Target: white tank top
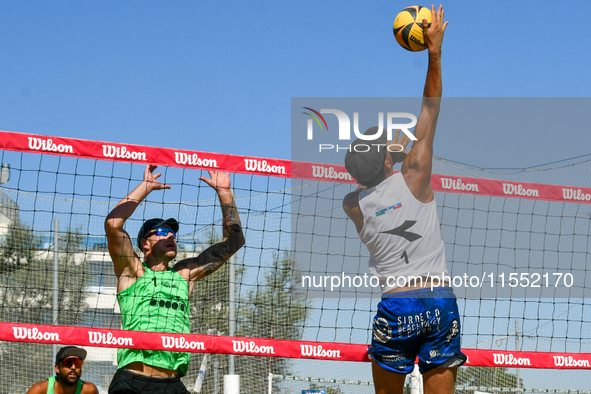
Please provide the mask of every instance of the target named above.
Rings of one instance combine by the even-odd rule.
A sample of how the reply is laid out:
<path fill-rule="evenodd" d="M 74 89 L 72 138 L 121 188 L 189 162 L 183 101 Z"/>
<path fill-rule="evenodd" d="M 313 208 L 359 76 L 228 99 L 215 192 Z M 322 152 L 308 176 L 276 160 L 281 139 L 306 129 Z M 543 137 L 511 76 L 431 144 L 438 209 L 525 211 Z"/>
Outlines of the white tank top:
<path fill-rule="evenodd" d="M 379 278 L 383 293 L 405 285 L 402 279 L 395 280 L 402 275 L 405 279 L 411 276 L 419 277 L 448 275 L 445 258 L 445 250 L 442 238 L 435 200 L 425 204 L 416 199 L 406 184 L 403 176 L 400 172 L 391 176 L 375 187 L 364 189 L 359 193 L 359 205 L 364 221 L 363 227 L 359 234 L 362 241 L 367 247 L 370 254 L 369 269 L 371 274 Z"/>

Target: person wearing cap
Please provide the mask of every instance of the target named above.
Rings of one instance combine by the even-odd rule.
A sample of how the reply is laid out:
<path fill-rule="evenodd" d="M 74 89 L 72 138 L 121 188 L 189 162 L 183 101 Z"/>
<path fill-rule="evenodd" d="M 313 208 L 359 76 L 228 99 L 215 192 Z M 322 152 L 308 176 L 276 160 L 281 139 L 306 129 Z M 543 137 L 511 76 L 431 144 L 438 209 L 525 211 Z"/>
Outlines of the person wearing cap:
<path fill-rule="evenodd" d="M 447 273 L 444 248 L 433 190 L 430 181 L 432 168 L 433 144 L 442 93 L 441 58 L 441 46 L 447 22 L 443 23 L 443 9 L 432 6 L 433 19 L 430 26 L 423 20 L 424 35 L 429 59 L 421 112 L 415 128 L 415 140 L 411 150 L 405 151 L 408 140 L 404 138 L 391 145 L 386 140 L 386 132 L 375 127 L 367 130 L 366 135 L 382 135 L 370 145 L 363 139 L 355 140 L 345 158 L 346 169 L 361 186 L 343 199 L 343 207 L 370 254 L 369 268 L 371 273 L 379 279 L 383 294 L 373 324 L 372 344 L 369 350 L 376 393 L 402 393 L 406 375 L 413 371 L 416 358 L 423 377 L 425 394 L 442 393 L 453 393 L 458 366 L 467 360 L 460 347 L 460 320 L 455 296 L 448 283 L 438 283 L 432 276 Z M 393 166 L 397 162 L 403 162 L 401 172 L 394 174 Z"/>
<path fill-rule="evenodd" d="M 130 236 L 124 229 L 125 222 L 134 212 L 138 206 L 151 192 L 171 187 L 158 181 L 161 173 L 153 174 L 157 166 L 147 165 L 144 174 L 144 179 L 136 188 L 118 203 L 105 220 L 105 227 L 109 251 L 118 280 L 117 297 L 121 311 L 123 329 L 130 330 L 175 333 L 190 333 L 189 320 L 189 298 L 196 281 L 204 278 L 217 270 L 244 245 L 245 241 L 237 209 L 230 188 L 230 174 L 225 172 L 209 171 L 209 177 L 199 177 L 217 192 L 223 216 L 223 240 L 211 246 L 196 257 L 184 259 L 169 267 L 169 263 L 177 256 L 176 236 L 179 230 L 179 222 L 173 218 L 167 219 L 155 218 L 145 221 L 138 232 L 137 245 L 144 256 L 141 260 L 134 250 Z M 118 369 L 109 387 L 109 393 L 188 393 L 180 378 L 187 373 L 190 354 L 186 352 L 160 351 L 133 349 L 118 349 Z"/>
<path fill-rule="evenodd" d="M 86 350 L 73 346 L 67 346 L 59 349 L 57 353 L 54 368 L 57 375 L 49 377 L 47 380 L 34 384 L 26 393 L 29 394 L 98 394 L 98 388 L 92 383 L 88 382 L 84 382 L 80 379 L 83 362 L 87 354 Z"/>

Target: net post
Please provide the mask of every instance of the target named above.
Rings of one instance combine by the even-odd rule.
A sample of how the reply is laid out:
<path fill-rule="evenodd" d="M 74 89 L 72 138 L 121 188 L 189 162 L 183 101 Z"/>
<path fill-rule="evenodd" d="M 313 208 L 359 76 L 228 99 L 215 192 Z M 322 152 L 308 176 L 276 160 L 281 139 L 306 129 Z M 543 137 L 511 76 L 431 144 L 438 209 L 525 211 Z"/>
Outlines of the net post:
<path fill-rule="evenodd" d="M 234 255 L 228 260 L 229 268 L 229 333 L 231 337 L 235 337 L 235 324 L 236 320 L 235 315 L 235 266 L 236 256 Z M 231 353 L 228 360 L 228 375 L 235 375 L 235 356 Z"/>
<path fill-rule="evenodd" d="M 58 318 L 58 279 L 59 257 L 59 247 L 58 242 L 59 238 L 58 234 L 59 230 L 59 219 L 54 217 L 54 246 L 53 261 L 54 265 L 53 286 L 53 324 L 57 326 Z M 53 360 L 55 360 L 57 353 L 57 344 L 52 344 L 52 350 Z M 52 374 L 54 372 L 52 368 Z"/>
<path fill-rule="evenodd" d="M 235 335 L 235 324 L 236 320 L 235 315 L 235 267 L 236 255 L 232 255 L 228 261 L 229 277 L 229 289 L 228 287 L 229 312 L 228 316 L 229 322 L 229 336 L 234 337 Z M 235 375 L 235 356 L 232 354 L 230 354 L 228 360 L 228 375 Z M 234 190 L 232 187 L 231 192 L 233 199 L 234 197 Z"/>
<path fill-rule="evenodd" d="M 519 324 L 518 319 L 515 319 L 515 341 L 516 351 L 520 351 L 519 329 Z M 516 367 L 516 386 L 517 388 L 521 388 L 520 381 L 520 369 Z"/>
<path fill-rule="evenodd" d="M 214 353 L 213 358 L 213 363 L 214 369 L 213 373 L 214 379 L 214 394 L 219 394 L 219 378 L 218 374 L 219 364 L 218 355 Z"/>
<path fill-rule="evenodd" d="M 224 394 L 239 394 L 240 392 L 240 375 L 225 375 L 224 378 L 224 388 L 223 390 Z"/>

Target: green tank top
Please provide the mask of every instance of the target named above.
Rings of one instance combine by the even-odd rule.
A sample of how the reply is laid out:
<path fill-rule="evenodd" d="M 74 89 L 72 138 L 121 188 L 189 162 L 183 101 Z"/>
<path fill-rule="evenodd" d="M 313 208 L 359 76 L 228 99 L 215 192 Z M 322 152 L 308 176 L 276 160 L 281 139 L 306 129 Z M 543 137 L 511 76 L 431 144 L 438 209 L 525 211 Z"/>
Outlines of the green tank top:
<path fill-rule="evenodd" d="M 177 272 L 171 269 L 167 271 L 153 271 L 143 264 L 146 269 L 145 273 L 130 287 L 118 293 L 117 298 L 120 306 L 123 330 L 131 330 L 153 332 L 182 333 L 190 333 L 189 318 L 189 297 L 188 282 Z M 178 371 L 182 377 L 186 374 L 190 358 L 190 354 L 186 352 L 158 351 L 133 349 L 118 349 L 118 368 L 122 368 L 133 362 L 141 362 L 147 365 Z"/>
<path fill-rule="evenodd" d="M 52 376 L 48 378 L 48 383 L 47 394 L 54 394 L 54 387 L 56 379 L 56 376 Z M 83 385 L 83 381 L 79 378 L 77 385 L 76 391 L 75 394 L 81 394 L 82 389 Z"/>

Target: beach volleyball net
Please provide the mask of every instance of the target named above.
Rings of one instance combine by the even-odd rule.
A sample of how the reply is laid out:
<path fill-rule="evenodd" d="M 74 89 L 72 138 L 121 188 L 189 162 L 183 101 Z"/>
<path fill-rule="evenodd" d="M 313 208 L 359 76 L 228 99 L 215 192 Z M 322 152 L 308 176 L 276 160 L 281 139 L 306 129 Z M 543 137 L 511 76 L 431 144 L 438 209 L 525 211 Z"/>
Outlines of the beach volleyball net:
<path fill-rule="evenodd" d="M 239 375 L 241 392 L 290 392 L 323 389 L 330 393 L 371 392 L 371 367 L 366 351 L 371 339 L 371 322 L 381 291 L 367 274 L 368 253 L 342 209 L 342 198 L 357 187 L 342 167 L 269 159 L 4 132 L 0 132 L 0 163 L 6 163 L 0 191 L 0 356 L 4 366 L 0 378 L 0 393 L 22 392 L 52 374 L 54 345 L 83 345 L 88 351 L 82 376 L 105 392 L 116 369 L 116 348 L 191 351 L 191 364 L 183 380 L 190 391 L 220 393 L 226 375 Z M 470 361 L 459 371 L 457 389 L 465 392 L 486 391 L 584 390 L 590 386 L 591 337 L 590 277 L 591 189 L 584 185 L 591 166 L 587 160 L 548 170 L 497 174 L 436 159 L 433 179 L 450 276 L 458 301 L 462 323 L 462 342 Z M 170 190 L 152 192 L 125 224 L 133 242 L 141 224 L 150 217 L 175 218 L 180 222 L 177 259 L 194 256 L 221 239 L 221 211 L 216 193 L 198 178 L 211 170 L 232 171 L 232 186 L 247 244 L 218 272 L 197 283 L 190 300 L 191 335 L 123 331 L 116 295 L 117 281 L 107 249 L 103 223 L 110 210 L 141 182 L 146 163 L 156 164 Z M 172 300 L 161 307 L 175 308 Z"/>

